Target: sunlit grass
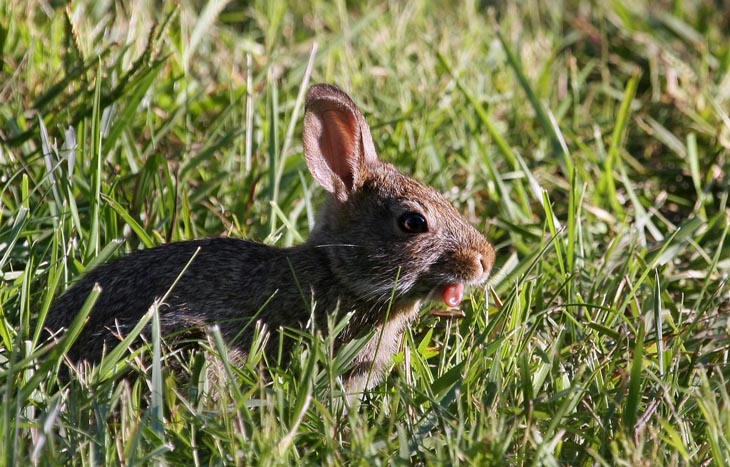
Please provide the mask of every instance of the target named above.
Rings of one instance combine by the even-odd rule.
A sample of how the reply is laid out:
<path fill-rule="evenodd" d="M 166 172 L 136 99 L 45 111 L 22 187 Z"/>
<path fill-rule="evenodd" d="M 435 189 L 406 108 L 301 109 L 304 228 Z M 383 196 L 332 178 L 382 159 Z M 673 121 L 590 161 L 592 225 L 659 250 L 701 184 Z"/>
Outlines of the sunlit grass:
<path fill-rule="evenodd" d="M 368 3 L 259 1 L 247 6 L 217 2 L 150 7 L 144 2 L 78 2 L 67 9 L 31 2 L 4 2 L 0 8 L 0 449 L 4 464 L 202 464 L 655 465 L 725 465 L 730 457 L 730 415 L 727 314 L 730 310 L 730 211 L 728 207 L 730 157 L 730 10 L 717 1 L 691 2 L 502 2 L 490 7 L 468 1 L 458 8 L 425 1 Z M 40 328 L 53 299 L 87 270 L 115 256 L 172 241 L 218 235 L 250 238 L 280 246 L 295 245 L 308 235 L 322 194 L 305 170 L 300 139 L 303 91 L 313 82 L 331 82 L 347 89 L 366 114 L 382 158 L 439 189 L 495 244 L 498 257 L 489 290 L 475 290 L 464 304 L 462 318 L 433 317 L 429 306 L 407 336 L 389 379 L 359 400 L 343 398 L 341 377 L 358 345 L 332 356 L 330 339 L 304 334 L 292 366 L 280 368 L 257 337 L 246 362 L 231 359 L 215 330 L 194 350 L 170 349 L 156 332 L 142 349 L 123 343 L 94 368 L 69 368 L 62 355 L 83 325 L 84 309 L 67 334 L 50 343 Z M 154 308 L 143 321 L 156 329 Z"/>

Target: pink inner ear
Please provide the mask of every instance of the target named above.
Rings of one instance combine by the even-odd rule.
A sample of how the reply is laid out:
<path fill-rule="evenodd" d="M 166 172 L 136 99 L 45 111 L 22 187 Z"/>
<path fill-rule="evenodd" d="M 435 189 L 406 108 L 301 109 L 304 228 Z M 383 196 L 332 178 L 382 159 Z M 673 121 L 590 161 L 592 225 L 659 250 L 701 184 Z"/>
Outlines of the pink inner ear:
<path fill-rule="evenodd" d="M 319 140 L 321 151 L 326 160 L 329 167 L 342 181 L 348 189 L 352 189 L 354 181 L 353 170 L 351 159 L 355 156 L 358 150 L 356 137 L 359 133 L 355 116 L 350 113 L 336 110 L 321 111 L 322 130 Z"/>

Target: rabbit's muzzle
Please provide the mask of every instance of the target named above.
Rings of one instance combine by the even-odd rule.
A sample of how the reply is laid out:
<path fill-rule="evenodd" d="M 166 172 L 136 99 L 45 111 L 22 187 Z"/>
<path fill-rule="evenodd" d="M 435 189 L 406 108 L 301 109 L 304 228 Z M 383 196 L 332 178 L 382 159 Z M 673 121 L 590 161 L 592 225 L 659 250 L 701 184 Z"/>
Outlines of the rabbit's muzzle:
<path fill-rule="evenodd" d="M 494 262 L 494 252 L 492 246 L 485 241 L 477 249 L 473 248 L 465 248 L 458 251 L 454 254 L 449 263 L 453 268 L 452 272 L 439 289 L 442 298 L 445 305 L 449 307 L 455 307 L 459 305 L 463 299 L 464 294 L 464 290 L 467 285 L 478 285 L 484 283 L 488 278 Z"/>

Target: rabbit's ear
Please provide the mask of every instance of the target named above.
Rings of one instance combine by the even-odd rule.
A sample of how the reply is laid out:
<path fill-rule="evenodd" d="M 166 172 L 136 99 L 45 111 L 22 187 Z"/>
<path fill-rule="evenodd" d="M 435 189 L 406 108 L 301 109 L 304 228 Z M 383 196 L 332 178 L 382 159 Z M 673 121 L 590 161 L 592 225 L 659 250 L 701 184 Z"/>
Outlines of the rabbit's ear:
<path fill-rule="evenodd" d="M 320 84 L 312 87 L 307 96 L 303 138 L 305 157 L 309 170 L 320 185 L 335 196 L 341 201 L 345 201 L 351 193 L 361 186 L 367 171 L 367 164 L 376 161 L 377 157 L 369 128 L 358 108 L 344 92 L 330 85 Z"/>

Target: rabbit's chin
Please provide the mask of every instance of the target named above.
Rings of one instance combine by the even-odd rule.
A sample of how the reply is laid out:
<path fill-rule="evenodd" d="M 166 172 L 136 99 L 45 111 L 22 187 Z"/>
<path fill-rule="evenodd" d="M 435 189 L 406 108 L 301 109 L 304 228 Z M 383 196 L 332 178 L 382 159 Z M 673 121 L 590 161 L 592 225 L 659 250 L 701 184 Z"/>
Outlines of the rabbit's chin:
<path fill-rule="evenodd" d="M 449 307 L 455 307 L 459 305 L 463 299 L 464 293 L 464 283 L 448 283 L 444 288 L 442 292 L 442 297 L 445 305 Z"/>

